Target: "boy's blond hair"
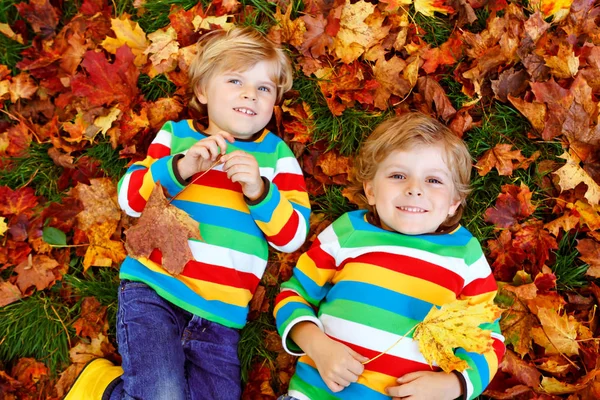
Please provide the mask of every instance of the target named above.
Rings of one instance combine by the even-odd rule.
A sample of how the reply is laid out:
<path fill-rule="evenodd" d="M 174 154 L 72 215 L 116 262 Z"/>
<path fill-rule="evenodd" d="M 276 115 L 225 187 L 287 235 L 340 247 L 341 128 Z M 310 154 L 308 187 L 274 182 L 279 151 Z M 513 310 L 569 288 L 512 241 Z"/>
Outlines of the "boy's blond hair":
<path fill-rule="evenodd" d="M 228 31 L 222 30 L 212 31 L 198 41 L 198 52 L 191 65 L 188 73 L 189 77 L 191 94 L 190 106 L 201 112 L 205 111 L 204 106 L 198 100 L 198 94 L 205 92 L 209 81 L 217 74 L 230 71 L 242 72 L 248 70 L 261 61 L 271 61 L 275 67 L 273 71 L 275 75 L 271 77 L 277 88 L 277 102 L 281 101 L 282 95 L 292 87 L 293 75 L 291 63 L 288 57 L 280 47 L 257 31 L 251 28 L 235 27 Z"/>
<path fill-rule="evenodd" d="M 392 152 L 398 150 L 409 150 L 415 145 L 427 145 L 442 144 L 445 150 L 445 161 L 449 168 L 455 188 L 456 199 L 460 199 L 461 203 L 454 214 L 446 219 L 440 228 L 453 226 L 459 222 L 466 205 L 466 198 L 470 191 L 470 178 L 472 166 L 472 160 L 465 143 L 448 128 L 435 119 L 421 113 L 411 112 L 388 119 L 377 126 L 362 145 L 358 156 L 354 161 L 354 175 L 349 189 L 359 207 L 367 209 L 376 214 L 375 208 L 369 205 L 364 191 L 363 184 L 374 179 L 379 164 Z"/>

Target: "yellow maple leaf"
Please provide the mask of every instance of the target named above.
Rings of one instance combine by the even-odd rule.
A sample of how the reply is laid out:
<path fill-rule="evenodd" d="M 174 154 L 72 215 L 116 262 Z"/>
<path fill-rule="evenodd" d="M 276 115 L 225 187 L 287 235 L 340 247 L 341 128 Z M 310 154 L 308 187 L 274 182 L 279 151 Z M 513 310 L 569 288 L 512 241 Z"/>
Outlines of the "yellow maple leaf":
<path fill-rule="evenodd" d="M 135 56 L 134 64 L 139 67 L 143 66 L 146 63 L 147 57 L 144 52 L 148 46 L 148 41 L 144 32 L 137 22 L 131 21 L 125 13 L 119 19 L 111 19 L 111 26 L 116 36 L 116 38 L 107 37 L 101 44 L 106 50 L 112 54 L 116 53 L 117 49 L 124 45 L 127 45 Z"/>
<path fill-rule="evenodd" d="M 559 184 L 562 190 L 574 189 L 581 181 L 587 185 L 587 190 L 584 196 L 592 206 L 599 205 L 600 197 L 600 187 L 587 173 L 579 164 L 581 160 L 579 158 L 575 153 L 565 152 L 559 157 L 566 160 L 565 165 L 553 173 L 559 177 Z"/>
<path fill-rule="evenodd" d="M 117 107 L 119 106 L 114 106 L 107 115 L 97 117 L 94 121 L 94 125 L 100 128 L 100 132 L 105 136 L 107 132 L 111 127 L 113 122 L 118 118 L 122 111 Z"/>
<path fill-rule="evenodd" d="M 565 18 L 568 14 L 573 0 L 540 0 L 538 5 L 545 19 L 546 18 L 553 16 L 553 22 L 557 22 Z M 532 5 L 536 5 L 533 2 Z"/>
<path fill-rule="evenodd" d="M 546 349 L 546 354 L 557 354 L 561 353 L 567 355 L 576 355 L 579 351 L 579 345 L 576 340 L 577 336 L 577 330 L 579 323 L 573 316 L 565 315 L 560 316 L 558 311 L 545 308 L 540 308 L 537 314 L 542 325 L 543 333 L 539 332 L 534 335 L 535 341 Z"/>
<path fill-rule="evenodd" d="M 288 43 L 299 49 L 305 40 L 303 35 L 307 32 L 306 23 L 301 18 L 291 19 L 291 12 L 294 7 L 288 7 L 285 14 L 281 14 L 279 7 L 277 7 L 274 17 L 277 22 L 277 24 L 272 27 L 269 33 L 269 37 L 280 43 Z"/>
<path fill-rule="evenodd" d="M 436 364 L 447 373 L 456 370 L 462 372 L 469 367 L 466 361 L 462 360 L 454 354 L 454 349 L 461 348 L 469 352 L 484 353 L 493 350 L 491 332 L 480 328 L 482 323 L 491 323 L 498 319 L 502 311 L 492 301 L 470 305 L 469 300 L 457 300 L 439 307 L 433 307 L 423 321 L 417 325 L 412 339 L 418 341 L 420 352 L 430 365 Z"/>
<path fill-rule="evenodd" d="M 579 69 L 579 57 L 575 56 L 572 46 L 568 46 L 560 43 L 557 55 L 546 57 L 545 60 L 546 65 L 550 68 L 553 75 L 558 78 L 571 78 L 575 76 Z"/>
<path fill-rule="evenodd" d="M 434 12 L 438 12 L 445 15 L 449 13 L 454 11 L 453 8 L 445 5 L 443 0 L 414 0 L 415 11 L 419 12 L 425 16 L 434 17 Z"/>
<path fill-rule="evenodd" d="M 8 229 L 7 225 L 5 221 L 5 217 L 0 217 L 0 236 L 3 236 L 4 234 Z"/>
<path fill-rule="evenodd" d="M 177 33 L 173 27 L 169 26 L 166 30 L 162 29 L 149 34 L 148 37 L 152 43 L 144 52 L 146 55 L 151 54 L 150 59 L 155 70 L 154 76 L 155 75 L 172 71 L 176 68 L 179 51 L 179 44 L 177 41 Z"/>
<path fill-rule="evenodd" d="M 7 37 L 21 44 L 25 44 L 23 38 L 21 34 L 16 34 L 7 23 L 0 23 L 0 33 L 4 34 Z"/>
<path fill-rule="evenodd" d="M 225 15 L 217 17 L 218 16 L 209 16 L 205 18 L 198 15 L 196 15 L 193 20 L 192 23 L 196 31 L 201 29 L 210 30 L 211 28 L 211 24 L 220 26 L 223 30 L 228 30 L 234 27 L 234 24 L 226 21 L 232 17 L 232 15 Z"/>
<path fill-rule="evenodd" d="M 348 64 L 354 61 L 367 50 L 385 38 L 390 30 L 389 26 L 383 27 L 383 16 L 376 13 L 375 5 L 361 0 L 351 5 L 350 0 L 346 0 L 346 3 L 343 8 L 340 19 L 340 28 L 334 40 L 334 47 L 336 55 L 343 62 Z"/>

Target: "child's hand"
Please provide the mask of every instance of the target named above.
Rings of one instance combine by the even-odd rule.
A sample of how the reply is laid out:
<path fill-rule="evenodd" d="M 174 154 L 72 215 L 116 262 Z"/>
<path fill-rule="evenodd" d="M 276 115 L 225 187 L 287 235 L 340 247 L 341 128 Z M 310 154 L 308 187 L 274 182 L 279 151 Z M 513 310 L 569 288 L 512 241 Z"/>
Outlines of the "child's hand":
<path fill-rule="evenodd" d="M 241 183 L 243 194 L 251 200 L 256 200 L 263 194 L 264 188 L 264 183 L 260 175 L 258 163 L 254 156 L 243 151 L 238 150 L 224 156 L 222 160 L 224 163 L 223 170 L 227 173 L 227 177 L 233 182 L 237 182 Z"/>
<path fill-rule="evenodd" d="M 336 392 L 340 392 L 352 383 L 357 381 L 359 376 L 363 373 L 364 369 L 362 362 L 369 360 L 345 345 L 331 339 L 324 335 L 311 344 L 311 350 L 306 352 L 314 361 L 321 377 L 331 391 Z"/>
<path fill-rule="evenodd" d="M 455 374 L 451 373 L 427 371 L 420 371 L 407 374 L 397 379 L 399 385 L 386 388 L 388 395 L 393 396 L 394 400 L 404 399 L 415 400 L 442 400 L 446 399 L 451 400 L 456 398 L 462 395 L 459 379 Z"/>
<path fill-rule="evenodd" d="M 177 168 L 181 177 L 187 179 L 197 173 L 209 169 L 219 155 L 225 155 L 227 147 L 227 141 L 233 143 L 236 139 L 229 133 L 222 130 L 219 134 L 212 135 L 197 142 L 188 150 L 185 156 L 178 161 Z"/>

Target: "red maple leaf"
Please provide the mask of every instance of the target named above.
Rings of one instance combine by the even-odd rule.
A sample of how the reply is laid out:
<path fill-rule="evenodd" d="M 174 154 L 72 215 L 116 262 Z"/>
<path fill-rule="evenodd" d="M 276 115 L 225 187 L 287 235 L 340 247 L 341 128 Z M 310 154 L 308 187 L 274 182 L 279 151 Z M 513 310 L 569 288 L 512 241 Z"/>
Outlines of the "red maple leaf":
<path fill-rule="evenodd" d="M 0 186 L 0 215 L 8 216 L 10 215 L 25 214 L 30 215 L 33 208 L 39 203 L 33 189 L 29 187 L 24 187 L 13 191 L 12 189 L 7 186 Z"/>
<path fill-rule="evenodd" d="M 109 63 L 103 52 L 87 51 L 81 64 L 89 75 L 79 74 L 74 77 L 71 83 L 73 94 L 87 98 L 91 105 L 95 106 L 117 104 L 121 110 L 129 109 L 130 105 L 138 100 L 139 90 L 137 86 L 139 71 L 133 62 L 135 58 L 130 48 L 126 44 L 117 50 L 114 63 Z"/>

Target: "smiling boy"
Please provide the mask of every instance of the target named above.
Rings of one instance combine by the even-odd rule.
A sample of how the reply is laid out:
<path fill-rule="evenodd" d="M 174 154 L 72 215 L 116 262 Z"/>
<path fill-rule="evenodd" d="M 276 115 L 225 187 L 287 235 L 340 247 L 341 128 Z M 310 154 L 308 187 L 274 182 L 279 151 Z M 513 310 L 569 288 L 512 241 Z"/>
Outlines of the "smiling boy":
<path fill-rule="evenodd" d="M 415 400 L 449 400 L 457 398 L 472 399 L 480 395 L 494 376 L 504 352 L 503 338 L 497 322 L 480 326 L 491 331 L 495 350 L 481 354 L 455 349 L 456 356 L 466 361 L 470 367 L 466 371 L 447 373 L 429 365 L 412 336 L 415 325 L 422 321 L 431 309 L 461 299 L 474 304 L 494 300 L 497 287 L 479 243 L 459 222 L 469 191 L 471 158 L 464 142 L 438 121 L 419 113 L 407 113 L 388 120 L 379 125 L 365 141 L 354 163 L 355 180 L 349 190 L 363 209 L 344 214 L 319 234 L 310 249 L 300 257 L 290 280 L 283 284 L 274 311 L 284 348 L 291 354 L 300 356 L 287 396 L 279 400 L 341 399 L 350 400 L 410 399 Z"/>
<path fill-rule="evenodd" d="M 292 152 L 282 140 L 264 128 L 272 117 L 274 105 L 292 85 L 292 71 L 289 59 L 282 50 L 259 33 L 250 29 L 235 28 L 228 32 L 220 31 L 212 32 L 200 42 L 199 51 L 189 70 L 190 85 L 194 95 L 189 105 L 208 114 L 208 127 L 203 131 L 193 120 L 169 121 L 163 126 L 150 146 L 146 159 L 131 166 L 119 183 L 119 203 L 128 215 L 136 217 L 140 215 L 152 190 L 159 181 L 169 197 L 179 194 L 171 204 L 184 210 L 198 223 L 202 240 L 187 240 L 194 258 L 186 264 L 180 275 L 171 275 L 161 265 L 161 252 L 156 248 L 148 259 L 127 257 L 121 266 L 117 328 L 119 351 L 123 359 L 122 369 L 100 358 L 87 366 L 66 399 L 114 399 L 129 398 L 152 399 L 239 399 L 241 395 L 240 365 L 237 353 L 239 329 L 245 326 L 249 303 L 266 268 L 269 245 L 280 251 L 293 252 L 303 244 L 307 235 L 310 206 L 301 170 Z M 170 234 L 157 228 L 156 234 Z"/>

